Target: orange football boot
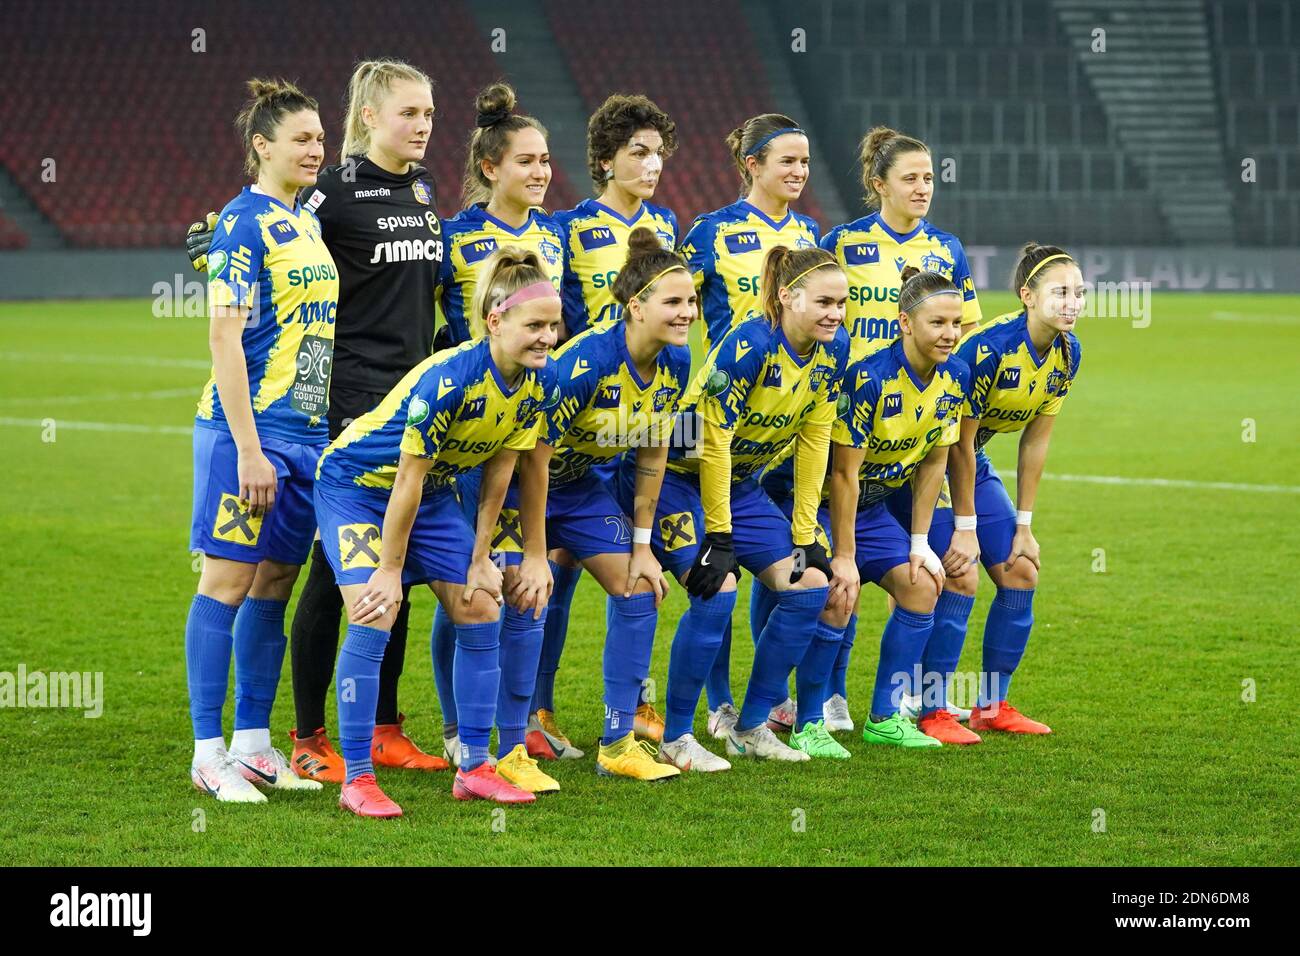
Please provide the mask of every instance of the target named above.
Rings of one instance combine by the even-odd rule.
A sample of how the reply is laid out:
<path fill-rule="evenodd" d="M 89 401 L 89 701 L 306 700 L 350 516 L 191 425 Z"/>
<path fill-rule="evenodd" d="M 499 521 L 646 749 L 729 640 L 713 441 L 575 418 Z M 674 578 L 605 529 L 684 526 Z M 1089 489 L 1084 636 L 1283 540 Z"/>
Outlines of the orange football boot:
<path fill-rule="evenodd" d="M 634 723 L 634 732 L 637 736 L 649 739 L 657 743 L 662 741 L 665 725 L 663 717 L 658 713 L 649 701 L 640 703 L 635 712 Z"/>
<path fill-rule="evenodd" d="M 995 730 L 1012 733 L 1033 734 L 1051 734 L 1051 728 L 1044 724 L 1024 716 L 1005 699 L 996 704 L 983 707 L 978 706 L 972 710 L 969 725 L 972 730 Z"/>
<path fill-rule="evenodd" d="M 447 770 L 450 765 L 444 758 L 425 753 L 402 731 L 402 724 L 407 717 L 403 714 L 399 714 L 397 724 L 376 725 L 373 735 L 371 751 L 373 764 L 379 766 L 430 771 Z"/>
<path fill-rule="evenodd" d="M 352 783 L 343 783 L 339 799 L 339 806 L 363 817 L 390 818 L 403 816 L 401 808 L 379 788 L 373 773 L 359 775 Z"/>
<path fill-rule="evenodd" d="M 294 773 L 301 778 L 315 780 L 325 783 L 342 784 L 345 779 L 345 761 L 332 747 L 323 727 L 318 729 L 310 736 L 303 738 L 297 737 L 296 728 L 290 731 L 289 735 L 294 744 L 290 763 Z"/>
<path fill-rule="evenodd" d="M 940 741 L 944 744 L 956 744 L 960 745 L 977 744 L 983 742 L 979 736 L 961 725 L 950 711 L 944 709 L 921 716 L 917 723 L 917 728 L 924 734 Z"/>

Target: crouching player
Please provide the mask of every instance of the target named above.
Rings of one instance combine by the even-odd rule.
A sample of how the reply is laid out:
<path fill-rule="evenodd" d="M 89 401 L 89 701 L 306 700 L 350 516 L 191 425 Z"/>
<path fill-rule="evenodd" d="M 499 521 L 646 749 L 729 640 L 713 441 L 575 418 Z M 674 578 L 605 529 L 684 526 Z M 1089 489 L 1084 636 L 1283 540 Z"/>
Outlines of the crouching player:
<path fill-rule="evenodd" d="M 926 658 L 934 628 L 934 612 L 945 581 L 945 572 L 927 537 L 945 472 L 949 447 L 959 439 L 961 409 L 969 394 L 970 374 L 968 364 L 953 355 L 962 325 L 962 294 L 946 277 L 906 267 L 899 297 L 900 339 L 853 364 L 846 374 L 846 395 L 835 428 L 829 495 L 834 567 L 837 577 L 861 577 L 875 582 L 893 597 L 896 604 L 883 632 L 870 712 L 862 733 L 865 742 L 908 747 L 939 747 L 941 743 L 898 714 L 898 698 L 914 684 L 914 673 Z M 913 503 L 910 535 L 886 506 L 886 499 L 897 493 L 910 494 Z M 976 580 L 973 566 L 957 570 L 972 595 Z"/>
<path fill-rule="evenodd" d="M 488 760 L 488 744 L 501 677 L 498 655 L 503 576 L 490 557 L 491 539 L 519 452 L 533 448 L 540 428 L 540 411 L 555 381 L 548 353 L 558 334 L 561 301 L 535 253 L 505 246 L 488 258 L 472 307 L 488 330 L 479 340 L 432 355 L 404 377 L 376 408 L 355 421 L 326 449 L 318 468 L 315 501 L 322 542 L 348 609 L 349 623 L 337 670 L 340 740 L 347 771 L 339 805 L 362 816 L 397 817 L 403 811 L 376 786 L 370 751 L 380 664 L 391 626 L 401 604 L 403 583 L 428 583 L 456 629 L 454 681 L 461 740 L 461 759 L 452 790 L 457 799 L 487 799 L 505 803 L 532 802 L 536 797 L 499 776 Z M 476 528 L 467 522 L 451 484 L 455 476 L 484 464 Z M 546 582 L 524 582 L 540 615 L 548 597 Z"/>
<path fill-rule="evenodd" d="M 603 657 L 605 714 L 596 770 L 601 774 L 653 781 L 679 775 L 679 768 L 655 760 L 656 748 L 634 734 L 641 689 L 648 676 L 659 605 L 669 585 L 649 545 L 677 407 L 690 375 L 689 328 L 696 314 L 696 292 L 684 260 L 666 249 L 654 231 L 641 226 L 630 233 L 627 258 L 611 289 L 620 307 L 618 318 L 599 323 L 569 341 L 556 355 L 559 398 L 544 411 L 543 437 L 530 455 L 550 462 L 545 537 L 548 546 L 570 552 L 607 592 L 607 628 Z M 533 671 L 520 670 L 497 719 L 504 753 L 509 725 L 522 743 L 540 648 L 529 648 Z M 636 483 L 630 508 L 625 511 L 609 489 L 604 467 L 634 446 L 630 455 Z M 504 773 L 508 759 L 497 766 Z"/>
<path fill-rule="evenodd" d="M 690 595 L 690 607 L 679 623 L 671 650 L 663 754 L 680 767 L 696 770 L 726 770 L 730 764 L 700 746 L 691 732 L 697 704 L 734 609 L 740 564 L 776 593 L 776 604 L 760 634 L 747 693 L 736 725 L 727 729 L 726 748 L 733 755 L 797 762 L 827 754 L 828 734 L 796 735 L 788 747 L 766 724 L 771 708 L 785 699 L 790 672 L 797 666 L 822 686 L 827 679 L 851 608 L 846 598 L 835 609 L 827 609 L 831 573 L 826 548 L 816 539 L 816 512 L 825 470 L 831 430 L 848 353 L 847 335 L 842 328 L 848 286 L 841 269 L 824 249 L 791 250 L 777 245 L 765 257 L 762 281 L 764 313 L 735 325 L 716 346 L 683 398 L 683 425 L 700 436 L 699 449 L 672 448 L 652 539 L 659 560 L 682 581 Z M 758 485 L 757 472 L 790 443 L 794 442 L 794 516 L 788 519 Z M 620 475 L 623 495 L 630 496 L 630 471 L 626 462 Z"/>
<path fill-rule="evenodd" d="M 1049 726 L 1024 716 L 1007 702 L 1010 680 L 1024 653 L 1033 622 L 1032 604 L 1040 567 L 1039 546 L 1031 530 L 1032 513 L 1054 423 L 1078 372 L 1082 350 L 1073 330 L 1084 304 L 1085 290 L 1081 271 L 1072 257 L 1061 248 L 1031 243 L 1024 245 L 1012 282 L 1025 308 L 1002 316 L 962 342 L 957 354 L 972 368 L 972 389 L 961 428 L 961 441 L 950 451 L 949 472 L 953 498 L 952 516 L 941 526 L 939 511 L 930 539 L 937 552 L 945 554 L 945 569 L 981 560 L 998 590 L 986 620 L 978 707 L 971 715 L 970 728 L 1032 734 L 1050 734 Z M 1020 431 L 1017 472 L 1017 500 L 1015 506 L 982 448 L 995 434 Z M 964 636 L 965 617 L 959 622 Z"/>

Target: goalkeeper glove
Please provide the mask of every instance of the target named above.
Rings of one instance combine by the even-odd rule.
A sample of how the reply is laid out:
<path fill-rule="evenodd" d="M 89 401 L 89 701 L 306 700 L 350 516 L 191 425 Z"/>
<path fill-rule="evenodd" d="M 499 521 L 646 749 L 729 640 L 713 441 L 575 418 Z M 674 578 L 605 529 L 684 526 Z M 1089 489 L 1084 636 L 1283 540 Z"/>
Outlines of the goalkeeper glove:
<path fill-rule="evenodd" d="M 218 215 L 214 212 L 209 212 L 203 221 L 192 223 L 188 228 L 185 242 L 186 252 L 195 270 L 206 275 L 208 267 L 207 253 L 218 222 Z"/>

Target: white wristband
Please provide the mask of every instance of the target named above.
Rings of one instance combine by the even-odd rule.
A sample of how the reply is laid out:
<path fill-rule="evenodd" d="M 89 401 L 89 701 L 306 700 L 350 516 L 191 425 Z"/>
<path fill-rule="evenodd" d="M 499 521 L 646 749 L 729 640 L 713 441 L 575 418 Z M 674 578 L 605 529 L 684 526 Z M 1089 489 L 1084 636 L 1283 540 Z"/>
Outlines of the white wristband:
<path fill-rule="evenodd" d="M 1016 511 L 1016 524 L 1018 525 L 1031 526 L 1032 511 Z"/>
<path fill-rule="evenodd" d="M 955 531 L 977 531 L 977 517 L 974 515 L 954 515 Z"/>
<path fill-rule="evenodd" d="M 928 534 L 911 534 L 910 553 L 921 556 L 926 570 L 936 574 L 942 569 L 942 564 L 938 556 L 928 544 Z"/>
<path fill-rule="evenodd" d="M 650 544 L 651 540 L 651 528 L 634 527 L 632 539 L 634 544 L 641 545 L 646 544 Z"/>

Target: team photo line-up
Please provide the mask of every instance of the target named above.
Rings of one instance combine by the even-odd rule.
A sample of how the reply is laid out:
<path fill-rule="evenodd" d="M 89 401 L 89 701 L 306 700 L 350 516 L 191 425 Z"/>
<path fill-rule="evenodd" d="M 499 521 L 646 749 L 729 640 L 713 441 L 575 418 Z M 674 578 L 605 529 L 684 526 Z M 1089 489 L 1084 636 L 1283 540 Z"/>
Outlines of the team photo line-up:
<path fill-rule="evenodd" d="M 1022 308 L 984 321 L 961 241 L 926 221 L 935 183 L 926 144 L 883 126 L 866 131 L 858 156 L 869 214 L 827 232 L 793 208 L 809 180 L 809 139 L 793 118 L 773 113 L 748 118 L 727 137 L 744 198 L 696 218 L 683 235 L 673 212 L 650 202 L 678 142 L 673 120 L 644 95 L 612 94 L 589 119 L 587 147 L 595 197 L 554 215 L 543 206 L 551 175 L 545 126 L 515 111 L 515 91 L 498 82 L 478 94 L 458 215 L 438 218 L 435 183 L 423 164 L 435 114 L 430 77 L 400 60 L 362 61 L 350 79 L 340 164 L 327 166 L 317 102 L 285 80 L 252 80 L 237 123 L 252 184 L 188 231 L 187 253 L 208 278 L 212 372 L 196 411 L 191 547 L 205 556 L 184 632 L 196 788 L 227 802 L 265 802 L 265 791 L 341 785 L 339 806 L 365 817 L 403 814 L 376 783 L 375 766 L 453 772 L 454 797 L 523 804 L 561 788 L 538 761 L 584 757 L 558 725 L 554 688 L 575 589 L 584 570 L 607 592 L 603 669 L 605 716 L 595 761 L 598 774 L 652 781 L 732 766 L 692 734 L 701 693 L 707 697 L 707 730 L 727 755 L 793 762 L 851 757 L 834 734 L 855 730 L 845 687 L 862 584 L 876 583 L 890 602 L 870 702 L 860 705 L 863 742 L 911 748 L 979 744 L 981 732 L 1050 733 L 1008 703 L 1009 684 L 1029 641 L 1040 558 L 1030 519 L 1054 421 L 1079 369 L 1083 275 L 1059 247 L 1026 243 L 1011 282 Z M 423 751 L 405 732 L 396 694 L 406 649 L 410 588 L 427 584 L 438 600 L 430 645 L 445 729 L 441 756 Z M 982 564 L 997 590 L 987 612 L 978 698 L 967 711 L 950 700 Z M 646 693 L 654 636 L 671 577 L 690 597 L 672 638 L 662 716 Z M 742 568 L 751 575 L 752 672 L 739 702 L 728 686 L 732 622 Z M 272 743 L 269 719 L 288 645 L 296 717 L 290 758 Z M 999 432 L 1020 432 L 1014 503 L 982 449 Z M 234 730 L 227 749 L 222 716 L 234 656 Z M 690 325 L 702 315 L 705 358 L 691 367 Z M 286 605 L 304 563 L 309 569 L 287 638 Z M 326 733 L 325 701 L 335 682 L 338 751 Z"/>

